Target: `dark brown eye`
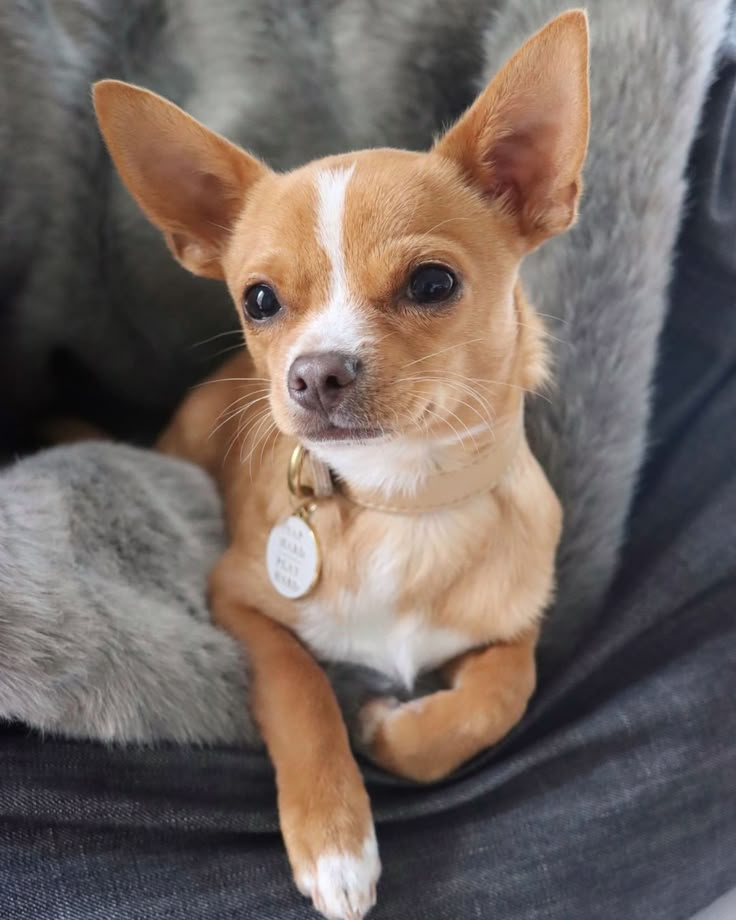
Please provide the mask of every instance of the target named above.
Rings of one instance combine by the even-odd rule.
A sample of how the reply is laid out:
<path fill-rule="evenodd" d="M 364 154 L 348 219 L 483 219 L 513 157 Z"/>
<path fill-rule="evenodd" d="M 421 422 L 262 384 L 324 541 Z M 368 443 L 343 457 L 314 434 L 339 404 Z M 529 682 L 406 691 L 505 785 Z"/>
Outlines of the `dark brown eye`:
<path fill-rule="evenodd" d="M 418 267 L 411 276 L 408 288 L 408 294 L 411 300 L 421 305 L 440 303 L 447 300 L 455 291 L 457 284 L 457 280 L 454 274 L 446 267 L 439 265 L 426 265 Z"/>
<path fill-rule="evenodd" d="M 244 308 L 248 315 L 255 321 L 260 321 L 271 317 L 280 311 L 281 305 L 272 288 L 265 284 L 256 284 L 248 289 L 245 294 L 244 301 Z"/>

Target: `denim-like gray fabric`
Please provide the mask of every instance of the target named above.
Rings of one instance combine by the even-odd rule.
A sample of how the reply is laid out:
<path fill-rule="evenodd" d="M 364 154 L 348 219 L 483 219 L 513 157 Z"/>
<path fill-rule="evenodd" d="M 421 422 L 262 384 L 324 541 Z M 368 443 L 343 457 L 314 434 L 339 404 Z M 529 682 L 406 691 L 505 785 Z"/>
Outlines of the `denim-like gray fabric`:
<path fill-rule="evenodd" d="M 720 898 L 715 902 L 703 911 L 698 913 L 692 920 L 732 920 L 736 915 L 736 887 L 732 891 Z"/>

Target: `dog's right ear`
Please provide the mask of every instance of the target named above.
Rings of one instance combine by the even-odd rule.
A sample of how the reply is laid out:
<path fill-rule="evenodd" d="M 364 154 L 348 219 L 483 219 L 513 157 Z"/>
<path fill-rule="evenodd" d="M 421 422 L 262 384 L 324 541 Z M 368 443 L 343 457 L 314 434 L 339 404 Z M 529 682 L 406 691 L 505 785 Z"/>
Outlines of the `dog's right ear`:
<path fill-rule="evenodd" d="M 147 216 L 163 233 L 170 249 L 184 267 L 196 274 L 214 278 L 223 278 L 221 259 L 232 228 L 243 207 L 249 188 L 269 171 L 264 164 L 204 126 L 172 103 L 147 90 L 114 80 L 104 80 L 95 84 L 93 92 L 97 118 L 111 156 L 124 183 Z"/>
<path fill-rule="evenodd" d="M 582 185 L 582 171 L 587 149 L 589 127 L 588 26 L 585 12 L 573 9 L 557 17 L 527 41 L 503 67 L 460 120 L 435 144 L 435 152 L 454 161 L 474 188 L 516 223 L 525 250 L 533 249 L 544 240 L 567 229 L 575 221 Z"/>

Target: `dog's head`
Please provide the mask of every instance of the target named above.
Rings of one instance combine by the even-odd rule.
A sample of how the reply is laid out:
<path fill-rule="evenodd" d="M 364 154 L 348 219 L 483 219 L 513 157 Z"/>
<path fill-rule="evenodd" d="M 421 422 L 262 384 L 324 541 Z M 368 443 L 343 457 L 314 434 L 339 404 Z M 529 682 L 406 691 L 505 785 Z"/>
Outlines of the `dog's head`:
<path fill-rule="evenodd" d="M 117 81 L 103 81 L 95 86 L 95 105 L 102 131 L 122 179 L 150 219 L 162 230 L 174 256 L 193 273 L 226 280 L 244 327 L 248 346 L 260 371 L 270 381 L 272 414 L 282 431 L 328 451 L 372 439 L 446 437 L 491 424 L 506 413 L 522 391 L 537 385 L 543 364 L 540 324 L 515 292 L 521 257 L 546 239 L 567 229 L 575 220 L 588 135 L 588 40 L 585 14 L 575 11 L 562 15 L 528 41 L 503 68 L 466 113 L 427 153 L 372 149 L 328 158 L 280 175 L 155 94 Z"/>

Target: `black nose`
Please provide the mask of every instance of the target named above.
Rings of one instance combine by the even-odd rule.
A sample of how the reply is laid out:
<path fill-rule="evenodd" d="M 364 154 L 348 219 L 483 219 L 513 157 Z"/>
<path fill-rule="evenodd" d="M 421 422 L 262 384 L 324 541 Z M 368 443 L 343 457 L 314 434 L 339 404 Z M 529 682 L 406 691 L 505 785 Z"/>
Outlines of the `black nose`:
<path fill-rule="evenodd" d="M 290 395 L 298 404 L 306 409 L 327 413 L 338 406 L 344 399 L 357 377 L 360 370 L 360 361 L 356 357 L 336 352 L 306 354 L 296 358 L 289 369 L 287 383 Z"/>

